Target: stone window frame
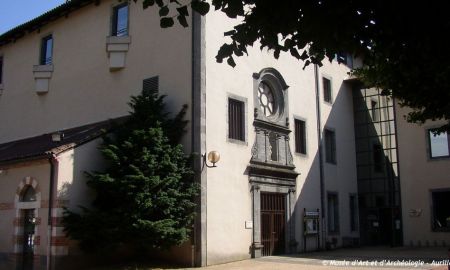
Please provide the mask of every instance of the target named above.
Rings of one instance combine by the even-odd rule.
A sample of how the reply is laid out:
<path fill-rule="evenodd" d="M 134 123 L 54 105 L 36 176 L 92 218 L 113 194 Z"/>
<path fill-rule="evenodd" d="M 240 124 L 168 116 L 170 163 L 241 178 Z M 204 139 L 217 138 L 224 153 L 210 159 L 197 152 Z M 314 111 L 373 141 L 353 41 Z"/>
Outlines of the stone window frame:
<path fill-rule="evenodd" d="M 327 164 L 336 165 L 337 165 L 338 161 L 337 140 L 337 133 L 335 128 L 327 127 L 326 125 L 323 130 L 323 143 L 325 154 L 324 152 L 325 157 L 325 161 Z M 327 157 L 327 153 L 326 136 L 326 131 L 328 131 L 333 132 L 334 136 L 334 161 L 329 161 Z"/>
<path fill-rule="evenodd" d="M 241 145 L 248 146 L 248 98 L 231 93 L 227 93 L 226 98 L 226 108 L 225 113 L 226 111 L 226 140 L 227 142 L 236 144 Z M 238 101 L 243 102 L 244 110 L 244 141 L 236 139 L 233 139 L 229 137 L 229 120 L 230 122 L 229 115 L 229 99 L 233 99 Z"/>
<path fill-rule="evenodd" d="M 294 118 L 293 124 L 294 126 L 292 130 L 293 130 L 294 134 L 294 154 L 300 157 L 307 157 L 309 156 L 308 141 L 308 122 L 306 118 L 300 116 L 294 115 L 293 116 L 293 120 Z M 296 151 L 296 142 L 295 125 L 295 120 L 303 121 L 305 124 L 305 152 L 307 153 L 300 153 Z"/>
<path fill-rule="evenodd" d="M 326 202 L 327 200 L 326 209 L 327 209 L 326 216 L 327 220 L 326 221 L 327 227 L 327 231 L 328 235 L 333 236 L 341 235 L 340 234 L 341 230 L 340 221 L 340 205 L 339 192 L 335 191 L 327 191 L 327 197 Z M 330 231 L 330 221 L 328 205 L 328 199 L 330 195 L 334 195 L 336 196 L 337 212 L 337 218 L 334 219 L 337 220 L 337 229 L 334 231 Z"/>
<path fill-rule="evenodd" d="M 431 148 L 431 144 L 430 131 L 434 129 L 436 129 L 442 126 L 442 123 L 441 125 L 437 124 L 433 125 L 427 126 L 424 128 L 425 135 L 426 145 L 426 155 L 427 161 L 431 162 L 435 161 L 444 160 L 449 160 L 450 158 L 450 148 L 449 151 L 449 155 L 447 156 L 432 157 Z M 447 131 L 448 141 L 450 136 L 450 135 Z M 450 147 L 450 141 L 449 143 L 449 149 Z"/>
<path fill-rule="evenodd" d="M 350 225 L 350 232 L 358 232 L 359 230 L 359 208 L 358 197 L 358 193 L 352 192 L 351 192 L 348 197 L 349 199 L 349 207 Z M 351 207 L 352 207 L 351 202 L 351 197 L 354 197 L 355 201 L 355 209 L 354 209 L 356 217 L 355 222 L 355 227 L 353 230 L 352 225 L 352 220 L 355 218 L 352 216 Z"/>
<path fill-rule="evenodd" d="M 450 233 L 450 228 L 443 228 L 439 229 L 435 227 L 434 222 L 435 213 L 434 212 L 433 197 L 433 193 L 444 192 L 450 192 L 450 188 L 439 188 L 435 189 L 429 189 L 429 197 L 430 217 L 430 224 L 431 232 L 446 233 Z"/>
<path fill-rule="evenodd" d="M 260 120 L 284 127 L 288 126 L 289 120 L 289 111 L 288 88 L 289 88 L 280 72 L 274 68 L 264 68 L 258 73 L 253 73 L 253 92 L 254 108 L 255 120 Z M 272 89 L 276 104 L 277 110 L 275 115 L 267 117 L 261 110 L 258 97 L 258 92 L 259 86 L 262 81 L 269 85 Z"/>
<path fill-rule="evenodd" d="M 1 51 L 0 53 L 0 95 L 1 97 L 4 86 L 4 79 L 3 81 L 4 75 L 4 66 L 5 60 L 4 55 Z"/>
<path fill-rule="evenodd" d="M 54 47 L 55 41 L 54 36 L 52 32 L 46 34 L 41 36 L 40 41 L 40 45 L 39 50 L 40 48 L 39 59 L 39 65 L 42 66 L 49 66 L 53 65 L 54 55 Z M 50 62 L 47 63 L 47 61 L 45 57 L 46 50 L 47 48 L 47 44 L 46 42 L 51 39 L 51 47 L 50 58 L 51 58 Z M 44 49 L 45 47 L 45 51 Z"/>
<path fill-rule="evenodd" d="M 128 37 L 130 34 L 130 4 L 128 0 L 124 1 L 122 1 L 111 4 L 110 11 L 110 19 L 109 36 L 114 37 Z M 117 31 L 116 29 L 116 33 L 114 33 L 115 24 L 117 23 L 117 19 L 115 15 L 116 11 L 123 6 L 127 6 L 128 11 L 127 14 L 127 31 L 125 35 L 117 35 Z"/>
<path fill-rule="evenodd" d="M 332 105 L 334 102 L 334 98 L 333 93 L 334 95 L 333 86 L 333 80 L 332 76 L 326 74 L 322 74 L 322 79 L 320 82 L 322 90 L 321 92 L 322 94 L 322 99 L 324 103 L 328 105 Z M 328 80 L 330 84 L 330 101 L 325 100 L 324 85 L 324 79 Z"/>

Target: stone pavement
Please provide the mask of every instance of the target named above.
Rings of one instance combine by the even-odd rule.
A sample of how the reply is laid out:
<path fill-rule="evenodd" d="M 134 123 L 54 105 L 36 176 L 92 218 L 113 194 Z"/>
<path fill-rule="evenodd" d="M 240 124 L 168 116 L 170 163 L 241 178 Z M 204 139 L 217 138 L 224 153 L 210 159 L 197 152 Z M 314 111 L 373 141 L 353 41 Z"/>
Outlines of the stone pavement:
<path fill-rule="evenodd" d="M 363 270 L 382 268 L 386 270 L 393 269 L 420 269 L 447 270 L 448 268 L 445 264 L 449 263 L 448 253 L 446 248 L 412 248 L 400 247 L 396 248 L 382 247 L 367 247 L 369 248 L 340 249 L 332 251 L 316 252 L 294 255 L 296 256 L 273 256 L 205 267 L 205 269 L 212 270 L 248 270 L 271 270 L 275 269 L 286 270 L 300 270 L 304 269 L 313 270 L 322 270 L 333 269 L 340 270 L 344 269 Z"/>

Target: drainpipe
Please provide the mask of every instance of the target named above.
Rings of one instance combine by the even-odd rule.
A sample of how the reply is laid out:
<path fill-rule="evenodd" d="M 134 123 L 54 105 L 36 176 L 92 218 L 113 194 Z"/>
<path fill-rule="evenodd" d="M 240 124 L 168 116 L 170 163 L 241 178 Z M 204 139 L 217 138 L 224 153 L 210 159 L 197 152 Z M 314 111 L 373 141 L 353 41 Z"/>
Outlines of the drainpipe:
<path fill-rule="evenodd" d="M 52 262 L 51 250 L 52 234 L 52 226 L 53 228 L 52 219 L 52 213 L 54 198 L 53 194 L 54 192 L 54 186 L 56 182 L 57 172 L 58 166 L 58 162 L 57 158 L 55 154 L 52 154 L 49 159 L 50 167 L 49 191 L 48 208 L 48 221 L 47 230 L 48 228 L 47 237 L 47 261 L 46 270 L 51 270 Z"/>
<path fill-rule="evenodd" d="M 315 87 L 316 93 L 316 104 L 317 132 L 318 146 L 319 168 L 320 191 L 321 209 L 321 218 L 322 222 L 321 227 L 322 231 L 321 236 L 322 234 L 322 248 L 325 248 L 326 235 L 325 222 L 325 214 L 324 191 L 324 170 L 323 166 L 322 147 L 322 139 L 321 120 L 320 99 L 319 76 L 319 68 L 317 64 L 314 64 Z M 320 245 L 318 248 L 321 249 Z"/>

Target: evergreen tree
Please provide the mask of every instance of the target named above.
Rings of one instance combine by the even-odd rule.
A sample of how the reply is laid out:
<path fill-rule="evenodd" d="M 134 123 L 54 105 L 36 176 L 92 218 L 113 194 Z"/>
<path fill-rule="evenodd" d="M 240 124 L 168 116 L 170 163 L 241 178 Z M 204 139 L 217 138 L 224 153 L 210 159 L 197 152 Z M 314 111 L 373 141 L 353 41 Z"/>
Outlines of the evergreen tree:
<path fill-rule="evenodd" d="M 132 245 L 138 249 L 155 248 L 161 249 L 180 244 L 189 239 L 195 208 L 194 198 L 198 192 L 198 186 L 193 181 L 193 174 L 179 141 L 188 122 L 183 119 L 186 111 L 186 105 L 174 118 L 170 118 L 165 108 L 164 101 L 165 96 L 160 96 L 154 91 L 144 90 L 141 95 L 133 97 L 129 104 L 132 110 L 130 116 L 124 124 L 116 126 L 113 131 L 104 136 L 104 141 L 100 149 L 108 164 L 106 171 L 86 173 L 89 178 L 87 185 L 96 191 L 96 197 L 91 208 L 82 207 L 81 214 L 66 209 L 63 221 L 67 235 L 71 238 L 80 241 L 80 247 L 85 250 L 110 250 L 121 245 Z"/>

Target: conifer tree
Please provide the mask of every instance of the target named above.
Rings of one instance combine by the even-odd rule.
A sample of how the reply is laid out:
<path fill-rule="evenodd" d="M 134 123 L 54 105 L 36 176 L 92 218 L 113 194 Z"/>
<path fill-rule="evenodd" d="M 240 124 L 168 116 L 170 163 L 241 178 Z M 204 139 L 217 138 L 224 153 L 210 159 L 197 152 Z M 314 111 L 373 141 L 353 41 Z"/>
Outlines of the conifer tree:
<path fill-rule="evenodd" d="M 89 179 L 87 183 L 97 194 L 91 208 L 82 207 L 81 214 L 67 209 L 62 220 L 68 237 L 79 241 L 81 248 L 87 251 L 98 250 L 110 250 L 122 245 L 131 245 L 140 250 L 148 248 L 162 249 L 181 244 L 189 239 L 195 208 L 194 198 L 198 192 L 198 185 L 193 182 L 193 172 L 179 142 L 185 130 L 187 122 L 184 118 L 187 106 L 183 106 L 182 110 L 172 119 L 163 104 L 165 96 L 160 96 L 153 90 L 144 90 L 141 95 L 132 97 L 130 104 L 131 109 L 130 116 L 125 123 L 117 126 L 111 132 L 104 136 L 100 150 L 108 165 L 104 171 L 87 173 Z"/>

